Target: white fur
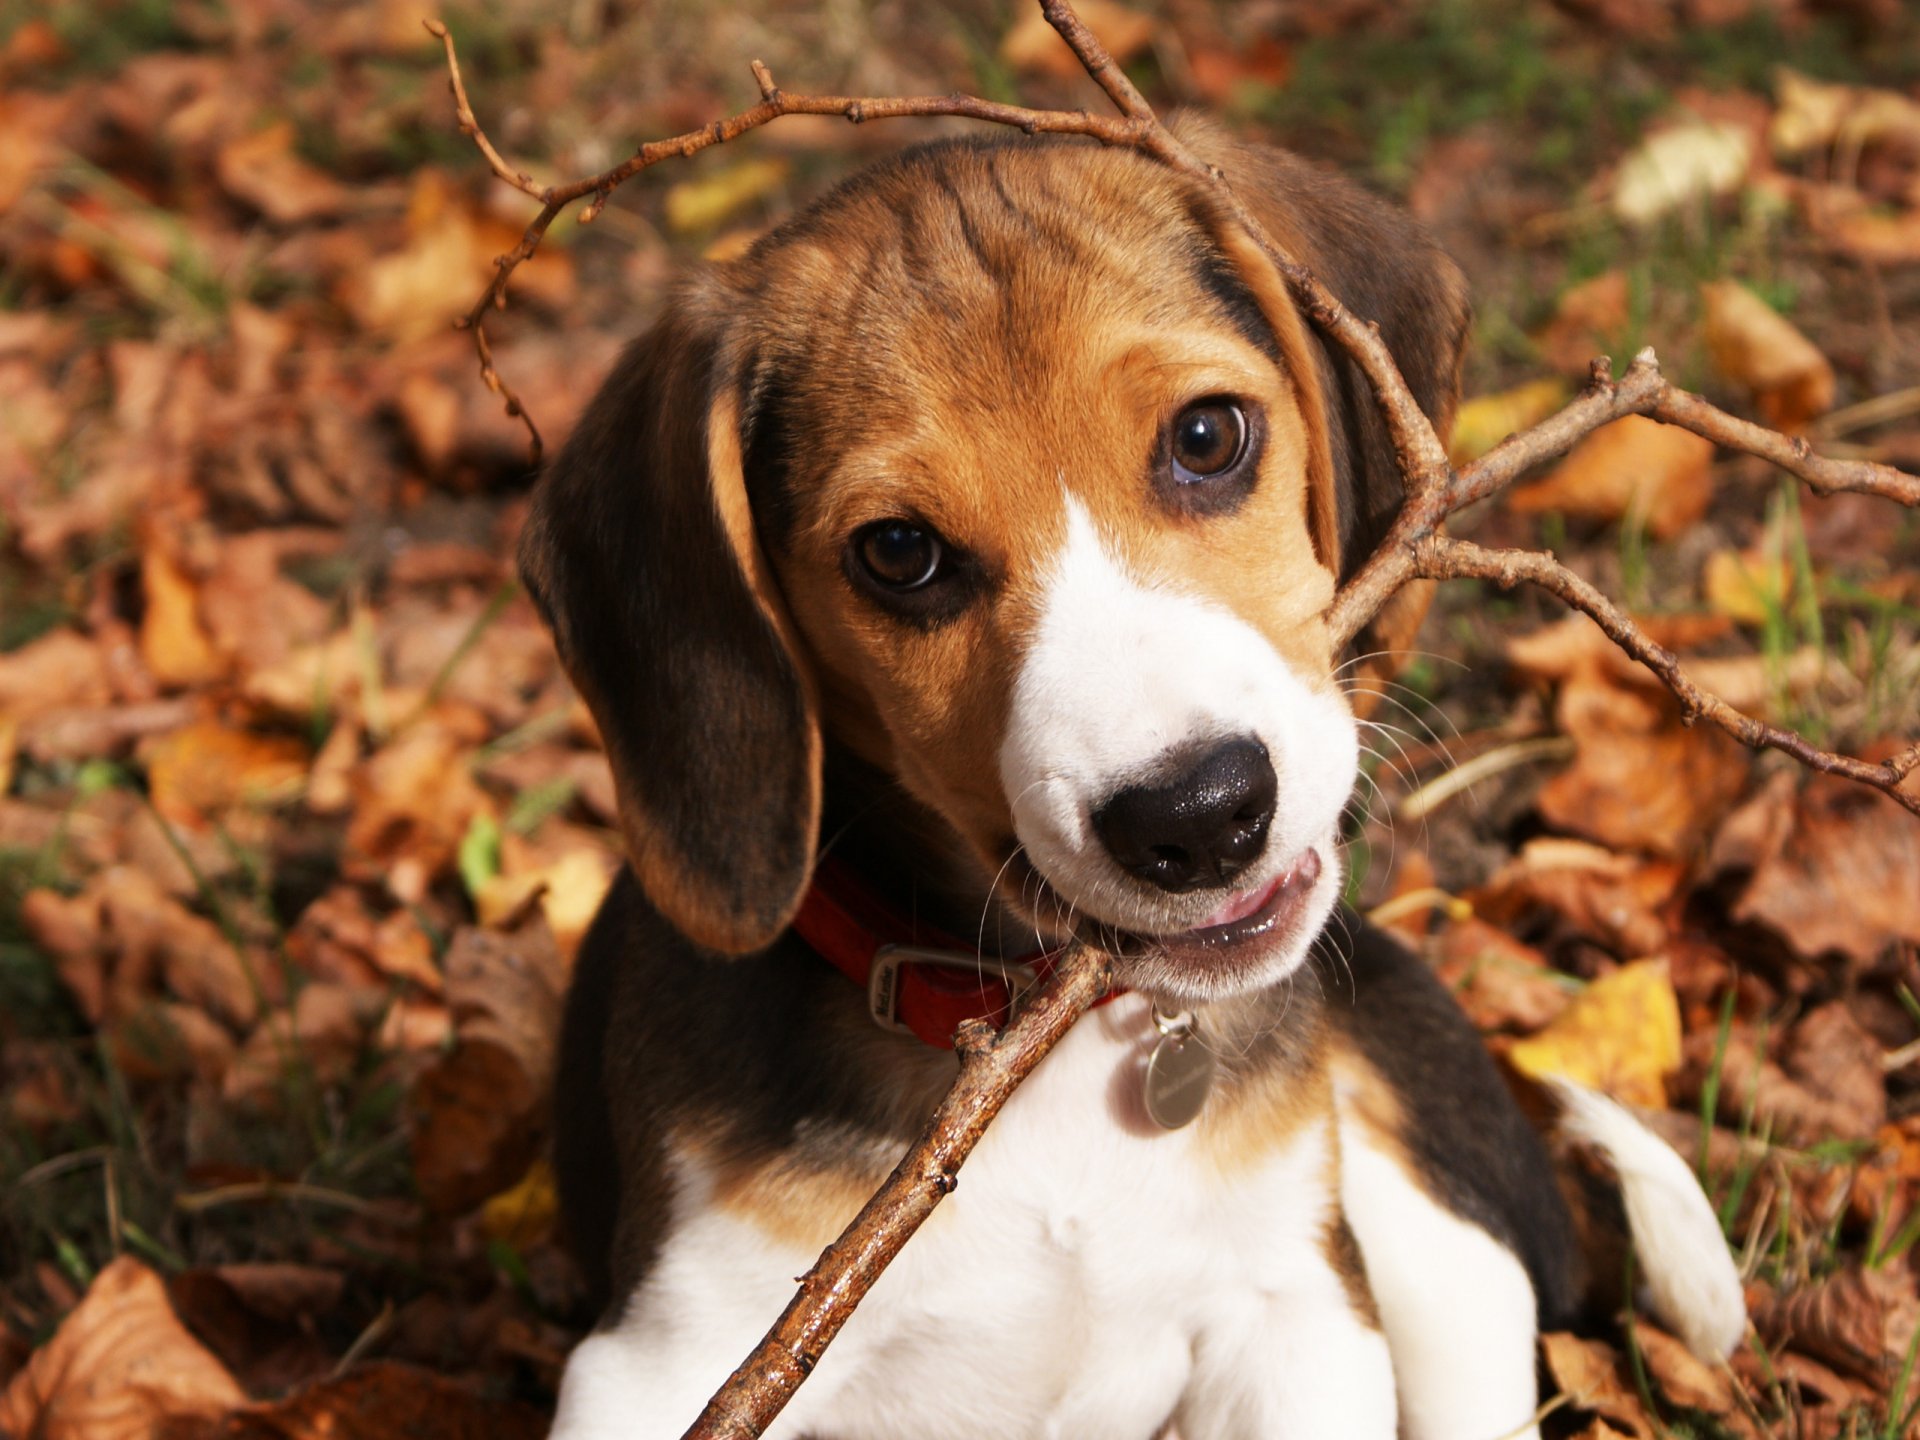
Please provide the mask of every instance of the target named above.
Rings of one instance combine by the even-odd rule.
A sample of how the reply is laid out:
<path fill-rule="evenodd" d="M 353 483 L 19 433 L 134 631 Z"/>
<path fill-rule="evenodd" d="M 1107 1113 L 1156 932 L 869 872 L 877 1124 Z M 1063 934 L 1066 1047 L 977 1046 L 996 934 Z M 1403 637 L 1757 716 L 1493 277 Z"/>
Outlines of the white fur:
<path fill-rule="evenodd" d="M 1393 1158 L 1374 1148 L 1365 1125 L 1342 1123 L 1343 1203 L 1361 1249 L 1391 1351 L 1400 1396 L 1402 1440 L 1537 1440 L 1535 1355 L 1536 1301 L 1529 1279 L 1518 1258 L 1481 1228 L 1459 1218 L 1426 1194 Z"/>
<path fill-rule="evenodd" d="M 1618 1175 L 1648 1308 L 1698 1356 L 1712 1360 L 1728 1357 L 1743 1339 L 1747 1319 L 1739 1275 L 1715 1215 L 1691 1168 L 1668 1144 L 1639 1122 L 1626 1108 L 1594 1090 L 1554 1077 L 1548 1082 L 1564 1106 L 1562 1125 L 1568 1135 L 1599 1150 Z"/>
<path fill-rule="evenodd" d="M 1251 736 L 1264 743 L 1278 778 L 1278 799 L 1265 851 L 1235 885 L 1257 890 L 1309 847 L 1320 851 L 1322 875 L 1283 962 L 1245 975 L 1243 988 L 1272 983 L 1297 963 L 1335 905 L 1339 888 L 1334 836 L 1357 771 L 1357 731 L 1338 695 L 1308 686 L 1259 632 L 1229 610 L 1195 593 L 1133 576 L 1100 534 L 1083 504 L 1069 495 L 1067 538 L 1051 564 L 1041 615 L 1018 675 L 999 765 L 1019 841 L 1051 886 L 1079 911 L 1128 930 L 1162 934 L 1196 927 L 1221 903 L 1217 890 L 1169 896 L 1125 874 L 1098 839 L 1090 817 L 1113 793 L 1147 778 L 1170 750 L 1193 741 Z"/>
<path fill-rule="evenodd" d="M 1393 1379 L 1385 1338 L 1358 1320 L 1322 1250 L 1335 1170 L 1330 1127 L 1311 1124 L 1258 1167 L 1229 1179 L 1197 1152 L 1198 1129 L 1161 1133 L 1126 1113 L 1151 1028 L 1144 999 L 1130 995 L 1082 1020 L 1014 1095 L 969 1160 L 958 1186 L 880 1279 L 767 1436 L 849 1440 L 997 1436 L 1150 1440 L 1177 1410 L 1183 1440 L 1234 1440 L 1277 1435 L 1392 1440 L 1395 1422 Z M 679 1435 L 780 1312 L 813 1255 L 771 1242 L 749 1222 L 708 1205 L 704 1177 L 690 1166 L 680 1178 L 672 1232 L 657 1264 L 618 1322 L 577 1349 L 564 1382 L 555 1440 L 641 1440 Z"/>

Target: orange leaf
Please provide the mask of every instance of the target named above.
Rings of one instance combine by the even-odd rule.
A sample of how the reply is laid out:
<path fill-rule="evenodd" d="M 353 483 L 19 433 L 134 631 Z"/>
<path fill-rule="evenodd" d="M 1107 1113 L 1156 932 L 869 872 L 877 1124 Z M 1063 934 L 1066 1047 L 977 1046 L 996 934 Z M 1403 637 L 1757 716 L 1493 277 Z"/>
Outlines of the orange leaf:
<path fill-rule="evenodd" d="M 1705 340 L 1712 362 L 1726 379 L 1751 391 L 1764 417 L 1778 429 L 1794 432 L 1832 407 L 1835 384 L 1834 370 L 1823 354 L 1795 327 L 1750 290 L 1734 281 L 1715 281 L 1702 286 Z"/>
<path fill-rule="evenodd" d="M 1593 431 L 1548 477 L 1510 492 L 1507 503 L 1516 513 L 1529 514 L 1551 511 L 1602 521 L 1617 521 L 1635 512 L 1643 515 L 1649 535 L 1666 540 L 1696 522 L 1711 504 L 1713 443 L 1690 432 L 1638 416 L 1628 416 Z"/>
<path fill-rule="evenodd" d="M 305 780 L 309 759 L 305 745 L 292 737 L 260 735 L 206 719 L 196 721 L 152 743 L 145 751 L 151 796 L 156 809 L 172 822 L 198 826 L 208 816 L 241 804 L 271 806 L 296 798 Z"/>
<path fill-rule="evenodd" d="M 169 1305 L 162 1280 L 137 1261 L 124 1255 L 99 1272 L 81 1303 L 0 1396 L 0 1433 L 43 1440 L 148 1440 L 166 1420 L 180 1416 L 216 1416 L 244 1402 L 247 1397 L 224 1367 L 182 1326 Z"/>

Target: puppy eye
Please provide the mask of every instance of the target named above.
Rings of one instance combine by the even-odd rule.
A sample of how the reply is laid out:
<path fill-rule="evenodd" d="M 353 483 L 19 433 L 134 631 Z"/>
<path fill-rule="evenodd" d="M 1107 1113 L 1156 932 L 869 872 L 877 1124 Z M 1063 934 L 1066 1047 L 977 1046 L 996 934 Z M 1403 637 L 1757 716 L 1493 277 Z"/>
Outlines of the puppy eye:
<path fill-rule="evenodd" d="M 1216 398 L 1201 401 L 1186 408 L 1176 419 L 1171 433 L 1171 455 L 1175 479 L 1183 484 L 1208 479 L 1230 470 L 1242 457 L 1246 449 L 1248 430 L 1246 418 L 1240 407 L 1231 401 Z"/>
<path fill-rule="evenodd" d="M 940 573 L 945 548 L 937 533 L 897 519 L 879 522 L 865 527 L 854 536 L 854 550 L 861 566 L 874 581 L 888 590 L 906 592 L 918 590 L 932 581 Z"/>

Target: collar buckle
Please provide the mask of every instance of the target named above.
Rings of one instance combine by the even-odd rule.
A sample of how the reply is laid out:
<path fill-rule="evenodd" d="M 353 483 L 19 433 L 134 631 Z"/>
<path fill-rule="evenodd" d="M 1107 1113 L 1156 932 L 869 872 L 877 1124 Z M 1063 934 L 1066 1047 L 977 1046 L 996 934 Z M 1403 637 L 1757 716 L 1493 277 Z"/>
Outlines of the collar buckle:
<path fill-rule="evenodd" d="M 870 1016 L 881 1028 L 905 1034 L 916 1033 L 898 1017 L 903 966 L 921 965 L 984 979 L 991 977 L 1005 985 L 1008 992 L 1007 1025 L 1017 1017 L 1028 994 L 1040 983 L 1041 976 L 1035 965 L 951 950 L 901 944 L 881 945 L 874 954 L 868 979 L 867 993 Z"/>

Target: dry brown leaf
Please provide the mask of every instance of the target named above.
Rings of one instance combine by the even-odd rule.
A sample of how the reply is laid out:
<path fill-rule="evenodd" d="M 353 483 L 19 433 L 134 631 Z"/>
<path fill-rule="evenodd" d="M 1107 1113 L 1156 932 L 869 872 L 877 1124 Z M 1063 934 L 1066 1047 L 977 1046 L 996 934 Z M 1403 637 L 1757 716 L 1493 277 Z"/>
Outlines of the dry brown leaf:
<path fill-rule="evenodd" d="M 351 780 L 353 800 L 344 845 L 349 874 L 384 883 L 403 899 L 419 898 L 407 892 L 423 887 L 449 868 L 474 815 L 492 808 L 472 778 L 467 760 L 471 747 L 489 732 L 486 724 L 468 725 L 444 710 L 423 719 L 356 769 Z"/>
<path fill-rule="evenodd" d="M 1447 985 L 1477 1027 L 1483 1031 L 1511 1029 L 1525 1033 L 1541 1029 L 1563 1011 L 1571 999 L 1570 985 L 1548 967 L 1542 954 L 1476 916 L 1447 924 L 1436 940 L 1435 974 Z"/>
<path fill-rule="evenodd" d="M 294 1074 L 323 1087 L 341 1083 L 352 1073 L 374 1024 L 380 1019 L 387 1003 L 385 991 L 314 981 L 302 987 L 291 1009 L 278 1009 L 265 1016 L 233 1059 L 222 1084 L 222 1097 L 229 1103 L 270 1110 L 281 1097 L 281 1086 Z"/>
<path fill-rule="evenodd" d="M 1711 504 L 1713 443 L 1695 434 L 1639 416 L 1625 416 L 1591 433 L 1546 477 L 1508 492 L 1507 504 L 1517 514 L 1553 512 L 1610 523 L 1639 515 L 1652 538 L 1668 539 L 1696 523 Z"/>
<path fill-rule="evenodd" d="M 1690 1100 L 1698 1099 L 1716 1065 L 1718 1076 L 1718 1117 L 1728 1125 L 1755 1124 L 1782 1142 L 1805 1145 L 1836 1137 L 1858 1139 L 1870 1136 L 1884 1110 L 1861 1112 L 1816 1092 L 1791 1076 L 1778 1064 L 1763 1055 L 1753 1031 L 1744 1026 L 1734 1026 L 1721 1046 L 1716 1030 L 1698 1030 L 1686 1036 L 1685 1069 L 1677 1089 Z"/>
<path fill-rule="evenodd" d="M 341 883 L 316 899 L 304 910 L 286 936 L 287 953 L 309 975 L 350 985 L 378 984 L 386 977 L 405 981 L 432 995 L 440 993 L 443 977 L 433 955 L 432 942 L 413 913 L 401 907 L 383 918 L 375 918 L 360 887 Z"/>
<path fill-rule="evenodd" d="M 470 308 L 474 297 L 473 275 L 486 273 L 494 257 L 512 249 L 521 237 L 519 231 L 468 205 L 437 172 L 425 171 L 417 179 L 408 209 L 408 243 L 402 248 L 348 272 L 340 288 L 340 298 L 363 329 L 396 339 L 421 339 L 432 335 Z M 575 291 L 573 263 L 567 253 L 547 248 L 536 261 L 516 271 L 514 286 L 517 297 L 558 308 L 570 303 Z"/>
<path fill-rule="evenodd" d="M 1610 270 L 1570 288 L 1558 300 L 1553 317 L 1534 337 L 1546 362 L 1563 375 L 1585 377 L 1594 358 L 1607 353 L 1627 331 L 1631 319 L 1629 284 L 1625 271 Z"/>
<path fill-rule="evenodd" d="M 503 871 L 486 882 L 475 897 L 476 912 L 483 925 L 495 926 L 507 923 L 537 892 L 540 906 L 561 955 L 570 959 L 576 952 L 621 864 L 619 855 L 602 843 L 565 850 L 558 858 L 528 868 L 514 863 L 515 844 L 503 847 Z"/>
<path fill-rule="evenodd" d="M 1680 1067 L 1681 1039 L 1679 1011 L 1664 959 L 1634 962 L 1591 983 L 1558 1017 L 1537 1035 L 1514 1042 L 1507 1057 L 1518 1070 L 1535 1077 L 1559 1076 L 1602 1091 L 1627 1104 L 1656 1109 L 1666 1104 L 1666 1078 Z"/>
<path fill-rule="evenodd" d="M 1704 339 L 1713 364 L 1723 377 L 1749 391 L 1770 426 L 1796 434 L 1812 419 L 1832 408 L 1836 381 L 1831 363 L 1800 331 L 1753 292 L 1734 280 L 1708 282 L 1701 287 L 1704 304 Z"/>
<path fill-rule="evenodd" d="M 96 644 L 72 630 L 58 629 L 0 656 L 0 713 L 19 721 L 43 712 L 67 707 L 101 705 L 113 698 L 105 662 Z"/>
<path fill-rule="evenodd" d="M 290 736 L 261 734 L 228 726 L 217 720 L 203 718 L 147 745 L 143 750 L 154 807 L 170 822 L 198 828 L 208 819 L 239 805 L 273 807 L 297 800 L 305 781 L 309 760 L 307 746 Z"/>
<path fill-rule="evenodd" d="M 1561 681 L 1597 670 L 1620 682 L 1636 682 L 1654 688 L 1660 684 L 1636 661 L 1624 653 L 1588 616 L 1575 614 L 1506 642 L 1506 658 L 1513 668 L 1532 679 Z M 1677 614 L 1632 616 L 1637 626 L 1651 639 L 1669 649 L 1682 652 L 1730 633 L 1731 627 L 1722 616 Z"/>
<path fill-rule="evenodd" d="M 1713 1368 L 1694 1356 L 1682 1342 L 1643 1320 L 1635 1318 L 1631 1332 L 1653 1384 L 1671 1404 L 1713 1415 L 1718 1425 L 1743 1439 L 1761 1440 L 1761 1432 L 1739 1407 L 1733 1379 L 1724 1368 Z"/>
<path fill-rule="evenodd" d="M 251 135 L 231 141 L 218 149 L 214 170 L 223 188 L 274 221 L 289 226 L 340 214 L 352 207 L 353 191 L 302 159 L 295 151 L 295 128 L 291 120 L 278 122 Z"/>
<path fill-rule="evenodd" d="M 157 999 L 139 1007 L 113 1022 L 104 1036 L 117 1065 L 125 1074 L 149 1081 L 189 1076 L 207 1085 L 218 1086 L 237 1050 L 231 1033 L 198 1008 Z"/>
<path fill-rule="evenodd" d="M 175 1424 L 154 1435 L 153 1440 L 393 1440 L 538 1440 L 547 1432 L 549 1418 L 518 1402 L 482 1395 L 430 1371 L 390 1361 L 372 1361 L 325 1379 L 281 1401 L 245 1406 L 219 1419 Z"/>
<path fill-rule="evenodd" d="M 1546 782 L 1535 800 L 1540 813 L 1554 828 L 1589 838 L 1617 849 L 1642 851 L 1666 858 L 1689 858 L 1744 789 L 1751 763 L 1747 753 L 1727 735 L 1710 727 L 1684 725 L 1677 702 L 1654 691 L 1622 689 L 1599 679 L 1576 679 L 1564 685 L 1555 708 L 1561 729 L 1576 739 L 1574 762 Z"/>
<path fill-rule="evenodd" d="M 1659 952 L 1669 941 L 1669 928 L 1658 912 L 1671 901 L 1684 872 L 1676 862 L 1646 861 L 1582 841 L 1555 837 L 1541 837 L 1531 840 L 1484 885 L 1469 896 L 1477 912 L 1495 924 L 1511 923 L 1542 907 L 1560 916 L 1574 934 L 1598 941 L 1623 958 Z"/>
<path fill-rule="evenodd" d="M 454 1011 L 457 1038 L 452 1052 L 418 1079 L 412 1095 L 412 1155 L 420 1196 L 429 1209 L 445 1215 L 467 1211 L 519 1180 L 539 1150 L 566 972 L 543 921 L 536 918 L 510 933 L 468 928 L 457 933 L 446 957 L 448 999 Z"/>
<path fill-rule="evenodd" d="M 1880 1062 L 1883 1049 L 1859 1023 L 1845 1002 L 1835 1001 L 1812 1010 L 1790 1030 L 1782 1057 L 1783 1068 L 1799 1083 L 1855 1118 L 1853 1134 L 1877 1130 L 1886 1120 L 1888 1103 L 1885 1076 Z"/>
<path fill-rule="evenodd" d="M 22 903 L 22 918 L 38 944 L 53 957 L 57 973 L 89 1020 L 96 1023 L 137 1012 L 161 982 L 178 998 L 207 1011 L 231 1027 L 245 1028 L 258 1013 L 260 968 L 251 954 L 243 960 L 216 926 L 186 909 L 143 870 L 118 864 L 93 876 L 79 895 L 69 898 L 47 889 L 31 891 Z"/>
<path fill-rule="evenodd" d="M 1872 964 L 1897 943 L 1920 944 L 1920 833 L 1912 818 L 1891 801 L 1846 780 L 1825 776 L 1800 777 L 1783 771 L 1723 825 L 1712 846 L 1708 863 L 1716 873 L 1750 872 L 1733 905 L 1734 918 L 1766 926 L 1808 960 L 1836 951 L 1858 964 Z"/>
<path fill-rule="evenodd" d="M 140 629 L 140 654 L 155 679 L 163 686 L 180 687 L 202 685 L 218 677 L 225 668 L 198 617 L 197 587 L 163 546 L 150 543 L 142 556 L 142 580 L 145 603 Z"/>
<path fill-rule="evenodd" d="M 1000 59 L 1014 69 L 1045 72 L 1062 79 L 1084 75 L 1082 66 L 1036 6 L 1024 11 L 1005 36 L 1000 47 Z M 1146 49 L 1153 41 L 1157 22 L 1150 16 L 1105 0 L 1081 0 L 1074 10 L 1117 62 L 1123 64 Z"/>
<path fill-rule="evenodd" d="M 1578 1409 L 1596 1414 L 1638 1440 L 1655 1440 L 1655 1432 L 1629 1382 L 1623 1376 L 1620 1360 L 1611 1347 L 1602 1342 L 1586 1340 L 1565 1332 L 1549 1332 L 1539 1339 L 1549 1370 L 1559 1391 L 1568 1395 Z"/>
<path fill-rule="evenodd" d="M 1920 1325 L 1920 1302 L 1911 1272 L 1890 1266 L 1845 1271 L 1784 1294 L 1764 1294 L 1752 1311 L 1754 1325 L 1773 1347 L 1802 1349 L 1848 1373 L 1882 1383 L 1901 1367 Z"/>
<path fill-rule="evenodd" d="M 96 1275 L 84 1298 L 0 1396 L 0 1431 L 27 1440 L 149 1440 L 169 1418 L 184 1416 L 214 1417 L 246 1401 L 243 1391 L 212 1354 L 185 1330 L 169 1305 L 161 1279 L 137 1261 L 123 1255 Z"/>

